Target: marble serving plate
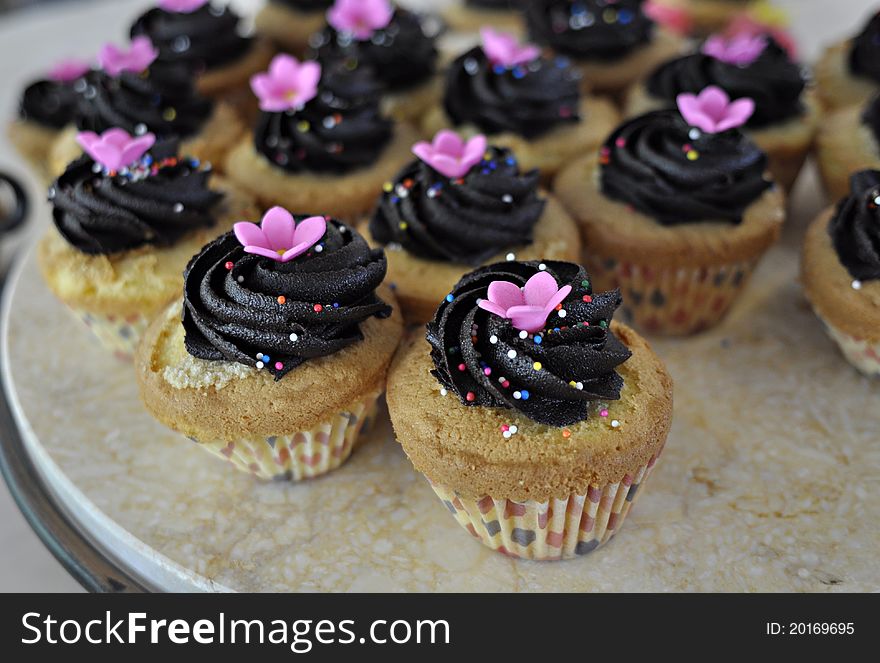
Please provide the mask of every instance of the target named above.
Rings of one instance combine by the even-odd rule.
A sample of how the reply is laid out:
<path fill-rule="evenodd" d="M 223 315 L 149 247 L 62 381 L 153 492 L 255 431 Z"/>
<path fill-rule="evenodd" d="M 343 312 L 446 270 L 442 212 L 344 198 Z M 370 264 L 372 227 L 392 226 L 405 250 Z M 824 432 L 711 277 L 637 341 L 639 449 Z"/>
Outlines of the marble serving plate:
<path fill-rule="evenodd" d="M 326 477 L 301 484 L 255 482 L 153 421 L 139 403 L 132 369 L 103 351 L 43 286 L 31 252 L 18 264 L 4 301 L 2 344 L 5 387 L 30 455 L 58 501 L 88 537 L 148 585 L 170 590 L 398 591 L 864 591 L 880 589 L 876 560 L 880 539 L 880 386 L 855 372 L 844 361 L 805 303 L 797 281 L 797 251 L 807 220 L 823 206 L 814 177 L 808 174 L 799 188 L 783 242 L 768 255 L 727 321 L 719 329 L 691 339 L 654 342 L 676 380 L 674 426 L 662 459 L 621 531 L 607 546 L 575 561 L 543 563 L 516 561 L 489 551 L 463 531 L 406 459 L 385 421 L 342 469 Z M 34 70 L 69 52 L 91 52 L 101 36 L 121 38 L 125 22 L 145 3 L 122 0 L 41 15 L 5 37 L 0 52 L 30 53 Z M 819 1 L 798 0 L 798 35 L 815 56 L 822 20 L 833 19 L 838 34 L 856 22 L 853 10 L 828 17 Z M 29 74 L 14 55 L 0 59 L 0 86 L 9 100 Z M 48 210 L 42 205 L 34 235 L 48 222 Z M 866 4 L 860 0 L 840 0 L 849 10 Z M 257 1 L 235 3 L 252 10 Z"/>

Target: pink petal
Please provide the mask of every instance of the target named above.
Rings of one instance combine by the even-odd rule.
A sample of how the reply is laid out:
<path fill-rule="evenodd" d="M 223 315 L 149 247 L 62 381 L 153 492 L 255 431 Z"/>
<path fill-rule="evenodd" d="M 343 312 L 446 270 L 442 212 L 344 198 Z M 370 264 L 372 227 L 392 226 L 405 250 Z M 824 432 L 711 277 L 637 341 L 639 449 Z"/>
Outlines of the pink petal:
<path fill-rule="evenodd" d="M 294 84 L 297 79 L 300 68 L 300 64 L 298 59 L 288 54 L 279 54 L 274 57 L 270 64 L 268 73 L 271 78 L 290 84 Z"/>
<path fill-rule="evenodd" d="M 725 91 L 717 86 L 708 86 L 702 90 L 698 96 L 698 102 L 703 112 L 717 120 L 722 117 L 724 112 L 730 101 L 729 97 Z"/>
<path fill-rule="evenodd" d="M 435 153 L 425 160 L 426 163 L 440 173 L 450 178 L 457 178 L 461 177 L 467 173 L 469 168 L 456 158 L 443 154 L 439 154 Z"/>
<path fill-rule="evenodd" d="M 549 316 L 556 307 L 566 299 L 572 289 L 570 285 L 564 286 L 546 302 L 544 309 L 545 317 Z"/>
<path fill-rule="evenodd" d="M 88 151 L 91 147 L 93 145 L 100 140 L 99 136 L 95 132 L 89 131 L 78 132 L 76 136 L 76 141 L 84 150 Z"/>
<path fill-rule="evenodd" d="M 308 248 L 314 245 L 322 239 L 326 232 L 327 224 L 325 217 L 319 216 L 314 216 L 303 220 L 296 226 L 293 235 L 293 245 L 296 247 L 304 245 Z"/>
<path fill-rule="evenodd" d="M 275 251 L 261 246 L 255 246 L 249 245 L 244 247 L 244 251 L 247 253 L 258 255 L 277 261 L 282 261 L 282 256 Z"/>
<path fill-rule="evenodd" d="M 490 283 L 487 292 L 487 296 L 490 301 L 506 309 L 523 304 L 524 302 L 523 292 L 516 284 L 506 281 L 494 281 Z"/>
<path fill-rule="evenodd" d="M 270 209 L 264 216 L 262 220 L 261 227 L 269 243 L 269 248 L 277 250 L 285 250 L 290 248 L 294 242 L 294 234 L 295 222 L 291 213 L 282 207 L 277 206 Z"/>
<path fill-rule="evenodd" d="M 507 312 L 505 308 L 495 303 L 485 299 L 478 302 L 478 307 L 502 318 L 507 318 Z"/>
<path fill-rule="evenodd" d="M 298 87 L 305 94 L 311 92 L 310 100 L 315 96 L 322 72 L 322 68 L 320 64 L 316 62 L 305 62 L 300 66 Z"/>
<path fill-rule="evenodd" d="M 139 160 L 156 142 L 155 134 L 147 133 L 131 140 L 122 148 L 120 159 L 124 165 L 129 165 Z"/>
<path fill-rule="evenodd" d="M 48 78 L 61 82 L 70 82 L 79 78 L 88 72 L 92 68 L 88 62 L 70 58 L 57 63 L 48 73 Z"/>
<path fill-rule="evenodd" d="M 510 319 L 513 326 L 518 329 L 530 332 L 536 332 L 544 329 L 548 315 L 542 308 L 533 306 L 517 306 L 508 309 L 507 314 Z"/>
<path fill-rule="evenodd" d="M 421 140 L 412 146 L 411 150 L 414 155 L 425 163 L 429 163 L 434 154 L 434 147 L 429 143 Z"/>
<path fill-rule="evenodd" d="M 724 117 L 717 122 L 717 131 L 724 131 L 744 125 L 753 114 L 755 109 L 755 102 L 750 98 L 745 97 L 737 100 L 731 103 L 726 110 Z"/>
<path fill-rule="evenodd" d="M 103 132 L 100 137 L 100 140 L 104 142 L 122 149 L 126 145 L 132 140 L 132 136 L 122 128 L 114 127 Z"/>
<path fill-rule="evenodd" d="M 269 243 L 264 233 L 258 225 L 250 222 L 239 222 L 234 224 L 233 229 L 235 236 L 242 245 L 246 247 L 264 247 L 269 250 Z"/>
<path fill-rule="evenodd" d="M 479 134 L 470 139 L 465 146 L 463 155 L 461 161 L 467 165 L 468 169 L 482 160 L 487 148 L 487 139 L 485 135 Z"/>
<path fill-rule="evenodd" d="M 695 95 L 687 93 L 682 93 L 677 96 L 676 100 L 679 111 L 687 123 L 709 133 L 715 133 L 715 122 L 703 110 L 698 99 Z"/>
<path fill-rule="evenodd" d="M 159 0 L 158 6 L 163 9 L 170 12 L 185 13 L 191 13 L 197 10 L 206 4 L 207 4 L 208 0 Z"/>
<path fill-rule="evenodd" d="M 464 140 L 456 132 L 446 129 L 437 132 L 432 142 L 432 146 L 435 152 L 455 157 L 459 157 L 463 154 L 465 146 Z"/>
<path fill-rule="evenodd" d="M 558 291 L 558 285 L 554 277 L 545 271 L 540 271 L 534 275 L 527 281 L 523 290 L 523 299 L 526 305 L 540 307 L 544 307 L 547 303 Z"/>

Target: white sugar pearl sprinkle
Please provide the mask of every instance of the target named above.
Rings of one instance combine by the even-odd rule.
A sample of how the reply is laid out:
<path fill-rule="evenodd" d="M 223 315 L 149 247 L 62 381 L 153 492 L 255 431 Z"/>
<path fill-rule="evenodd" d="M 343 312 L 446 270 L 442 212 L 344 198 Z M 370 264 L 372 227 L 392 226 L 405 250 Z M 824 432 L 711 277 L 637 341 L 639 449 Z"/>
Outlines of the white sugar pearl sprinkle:
<path fill-rule="evenodd" d="M 859 280 L 854 280 L 851 285 L 852 285 L 852 288 L 856 290 L 860 290 L 862 286 L 862 282 Z"/>
<path fill-rule="evenodd" d="M 289 339 L 293 342 L 297 342 L 298 340 L 298 335 L 295 333 L 291 333 L 289 337 Z"/>
<path fill-rule="evenodd" d="M 548 268 L 547 267 L 545 263 L 541 263 L 537 266 L 540 271 L 544 271 Z"/>
<path fill-rule="evenodd" d="M 507 439 L 511 438 L 512 434 L 513 433 L 509 430 L 505 431 L 502 434 L 505 439 Z"/>
<path fill-rule="evenodd" d="M 441 388 L 440 390 L 440 394 L 441 396 L 445 396 L 449 393 L 448 392 L 445 388 Z"/>
<path fill-rule="evenodd" d="M 264 362 L 260 361 L 259 360 L 256 364 L 256 368 L 259 369 L 263 369 L 265 365 Z"/>
<path fill-rule="evenodd" d="M 566 310 L 564 309 L 560 309 L 562 310 L 558 311 L 558 317 L 563 318 L 565 318 L 567 314 Z"/>
<path fill-rule="evenodd" d="M 516 390 L 513 394 L 514 399 L 518 400 L 521 399 L 521 392 L 517 391 Z"/>
<path fill-rule="evenodd" d="M 520 339 L 524 339 L 528 338 L 528 332 L 523 330 L 524 331 L 520 331 L 519 336 Z"/>
<path fill-rule="evenodd" d="M 497 344 L 499 339 L 498 338 L 496 335 L 492 335 L 489 340 L 490 344 Z"/>
<path fill-rule="evenodd" d="M 516 425 L 513 425 L 509 426 L 509 431 L 511 434 L 515 434 L 518 432 L 518 428 Z"/>
<path fill-rule="evenodd" d="M 620 423 L 618 420 L 612 420 L 611 422 L 611 426 L 614 428 L 619 428 L 621 424 Z"/>
<path fill-rule="evenodd" d="M 508 253 L 506 256 L 506 260 L 509 261 L 513 261 L 517 258 L 516 257 L 514 253 Z"/>
<path fill-rule="evenodd" d="M 577 382 L 576 387 L 579 390 L 583 390 L 584 386 L 582 382 Z"/>
<path fill-rule="evenodd" d="M 509 352 L 508 350 L 507 356 L 512 359 L 516 357 L 517 355 L 516 351 L 514 350 L 510 350 Z"/>

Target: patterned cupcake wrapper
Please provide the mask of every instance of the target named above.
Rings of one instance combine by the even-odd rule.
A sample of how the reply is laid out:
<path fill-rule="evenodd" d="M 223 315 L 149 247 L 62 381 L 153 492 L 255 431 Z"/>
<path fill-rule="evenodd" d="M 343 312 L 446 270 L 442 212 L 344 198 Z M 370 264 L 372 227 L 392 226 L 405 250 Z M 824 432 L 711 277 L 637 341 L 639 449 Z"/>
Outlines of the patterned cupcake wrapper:
<path fill-rule="evenodd" d="M 291 480 L 296 481 L 317 477 L 340 467 L 349 457 L 359 442 L 359 437 L 368 430 L 375 418 L 381 392 L 375 392 L 360 400 L 345 411 L 335 415 L 328 421 L 308 430 L 286 435 L 273 436 L 251 440 L 226 441 L 222 440 L 203 441 L 195 438 L 189 438 L 210 453 L 232 463 L 235 468 L 265 480 Z"/>
<path fill-rule="evenodd" d="M 623 314 L 630 321 L 648 332 L 671 335 L 688 335 L 707 330 L 720 322 L 746 284 L 757 263 L 757 259 L 723 265 L 693 268 L 655 268 L 648 265 L 639 265 L 588 254 L 584 260 L 598 290 L 620 288 L 623 296 Z"/>
<path fill-rule="evenodd" d="M 544 561 L 568 559 L 589 553 L 610 540 L 618 530 L 641 492 L 640 488 L 650 476 L 660 452 L 634 473 L 625 475 L 620 482 L 599 487 L 590 486 L 586 494 L 539 502 L 530 500 L 522 502 L 485 496 L 480 499 L 466 498 L 442 486 L 431 484 L 434 490 L 462 527 L 489 548 L 515 558 Z"/>
<path fill-rule="evenodd" d="M 880 377 L 880 342 L 873 342 L 847 334 L 820 317 L 829 335 L 837 344 L 848 361 L 858 370 L 869 377 Z"/>
<path fill-rule="evenodd" d="M 126 316 L 118 315 L 118 316 L 99 314 L 81 309 L 72 308 L 72 313 L 87 326 L 102 345 L 122 361 L 131 361 L 139 341 L 150 323 L 150 318 L 139 313 Z"/>

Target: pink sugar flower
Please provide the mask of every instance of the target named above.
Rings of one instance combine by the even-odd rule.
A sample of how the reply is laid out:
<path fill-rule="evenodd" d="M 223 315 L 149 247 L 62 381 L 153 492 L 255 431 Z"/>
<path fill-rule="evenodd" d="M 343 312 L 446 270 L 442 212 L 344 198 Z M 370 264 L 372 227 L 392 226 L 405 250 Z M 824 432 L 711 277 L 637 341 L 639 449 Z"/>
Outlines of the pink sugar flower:
<path fill-rule="evenodd" d="M 151 133 L 146 133 L 140 136 L 132 136 L 122 128 L 111 128 L 99 135 L 91 131 L 79 132 L 76 137 L 77 142 L 90 157 L 108 171 L 118 171 L 137 162 L 155 143 L 156 139 L 155 135 Z"/>
<path fill-rule="evenodd" d="M 339 32 L 351 34 L 355 39 L 362 40 L 369 39 L 375 31 L 387 27 L 391 21 L 394 13 L 394 9 L 388 0 L 337 0 L 327 13 L 328 23 Z"/>
<path fill-rule="evenodd" d="M 718 35 L 712 35 L 704 43 L 701 50 L 704 54 L 726 63 L 738 66 L 746 66 L 756 61 L 767 47 L 767 38 L 763 35 L 740 34 L 729 37 Z"/>
<path fill-rule="evenodd" d="M 493 65 L 499 65 L 510 68 L 533 61 L 540 56 L 541 51 L 539 47 L 531 44 L 520 44 L 517 38 L 512 34 L 496 30 L 490 27 L 483 27 L 480 32 L 482 40 L 482 49 Z"/>
<path fill-rule="evenodd" d="M 646 0 L 642 6 L 642 11 L 646 16 L 659 25 L 676 34 L 683 35 L 689 34 L 693 26 L 693 21 L 689 12 L 685 9 L 667 4 L 658 0 Z"/>
<path fill-rule="evenodd" d="M 98 60 L 102 69 L 111 76 L 117 76 L 123 72 L 130 72 L 139 73 L 144 71 L 155 61 L 159 53 L 147 36 L 139 36 L 132 39 L 129 49 L 121 48 L 112 43 L 105 44 L 99 51 Z"/>
<path fill-rule="evenodd" d="M 479 134 L 466 141 L 458 134 L 451 130 L 441 130 L 435 136 L 431 144 L 423 140 L 412 147 L 412 152 L 421 160 L 443 175 L 450 178 L 460 178 L 469 172 L 471 168 L 481 161 L 486 151 L 487 143 L 486 136 Z"/>
<path fill-rule="evenodd" d="M 797 60 L 798 54 L 797 45 L 794 38 L 783 25 L 776 25 L 763 22 L 751 16 L 747 13 L 743 13 L 730 22 L 722 34 L 729 37 L 743 35 L 756 36 L 760 35 L 772 37 L 787 53 L 791 60 Z"/>
<path fill-rule="evenodd" d="M 273 59 L 267 72 L 256 74 L 251 78 L 251 88 L 259 100 L 261 110 L 269 112 L 278 112 L 300 109 L 317 95 L 318 83 L 321 77 L 321 65 L 312 61 L 301 62 L 294 57 L 286 54 L 279 54 Z"/>
<path fill-rule="evenodd" d="M 52 80 L 65 83 L 74 81 L 88 72 L 91 68 L 90 64 L 86 61 L 73 58 L 69 58 L 56 63 L 48 73 L 48 78 Z"/>
<path fill-rule="evenodd" d="M 545 328 L 547 319 L 554 310 L 568 295 L 572 289 L 569 285 L 559 288 L 555 279 L 548 272 L 539 272 L 528 280 L 522 289 L 512 282 L 494 281 L 488 287 L 488 298 L 479 301 L 479 307 L 502 318 L 510 319 L 514 328 L 530 332 L 538 332 Z"/>
<path fill-rule="evenodd" d="M 235 235 L 244 248 L 245 252 L 258 255 L 284 263 L 294 259 L 307 251 L 325 235 L 327 223 L 325 218 L 320 216 L 306 218 L 297 224 L 290 212 L 281 207 L 273 207 L 263 216 L 261 225 L 248 222 L 237 222 L 233 228 Z"/>
<path fill-rule="evenodd" d="M 676 99 L 679 111 L 688 124 L 707 133 L 718 133 L 744 125 L 754 112 L 755 104 L 751 98 L 742 98 L 732 102 L 726 92 L 717 86 L 708 86 L 697 95 L 686 93 L 679 94 Z"/>
<path fill-rule="evenodd" d="M 158 0 L 158 6 L 162 9 L 169 12 L 184 13 L 193 13 L 208 3 L 208 0 Z"/>

